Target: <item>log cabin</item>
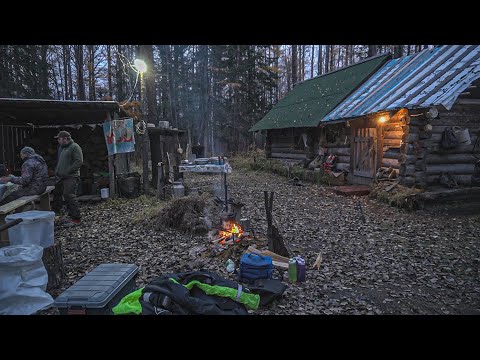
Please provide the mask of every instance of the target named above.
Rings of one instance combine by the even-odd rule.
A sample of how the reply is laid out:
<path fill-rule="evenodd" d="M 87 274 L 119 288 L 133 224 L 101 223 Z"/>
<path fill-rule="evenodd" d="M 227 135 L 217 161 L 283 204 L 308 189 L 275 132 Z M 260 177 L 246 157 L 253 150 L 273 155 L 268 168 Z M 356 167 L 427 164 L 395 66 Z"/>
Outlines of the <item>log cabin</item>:
<path fill-rule="evenodd" d="M 480 45 L 445 45 L 424 50 L 418 53 L 388 61 L 357 89 L 347 97 L 321 121 L 321 127 L 339 127 L 349 134 L 349 156 L 341 159 L 343 166 L 350 171 L 349 179 L 352 183 L 367 184 L 372 182 L 378 169 L 393 167 L 397 173 L 401 184 L 428 190 L 445 185 L 445 177 L 455 180 L 458 186 L 470 186 L 475 164 L 480 158 L 480 144 L 478 139 L 480 131 Z M 447 128 L 452 128 L 459 142 L 457 146 L 449 149 L 442 146 L 442 137 Z M 348 153 L 346 148 L 343 152 Z"/>
<path fill-rule="evenodd" d="M 299 83 L 283 98 L 259 121 L 248 131 L 255 132 L 259 131 L 266 133 L 266 154 L 267 158 L 302 161 L 313 160 L 322 149 L 329 146 L 336 149 L 340 162 L 338 166 L 342 168 L 348 166 L 349 162 L 348 158 L 350 154 L 349 141 L 345 143 L 345 137 L 350 133 L 342 126 L 319 127 L 321 120 L 345 98 L 365 81 L 390 58 L 388 54 L 372 57 L 351 65 Z"/>

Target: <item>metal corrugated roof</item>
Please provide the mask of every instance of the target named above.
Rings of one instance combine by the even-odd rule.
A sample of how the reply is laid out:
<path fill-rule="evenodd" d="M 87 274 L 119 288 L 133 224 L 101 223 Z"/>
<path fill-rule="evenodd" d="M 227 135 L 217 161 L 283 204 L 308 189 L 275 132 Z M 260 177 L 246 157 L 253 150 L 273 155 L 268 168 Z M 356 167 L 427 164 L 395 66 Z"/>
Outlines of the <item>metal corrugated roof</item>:
<path fill-rule="evenodd" d="M 459 95 L 474 81 L 480 78 L 480 45 L 445 45 L 422 51 L 416 54 L 389 61 L 321 121 L 325 122 L 361 116 L 378 112 L 405 108 L 409 109 L 430 107 L 436 105 L 442 105 L 449 111 Z"/>
<path fill-rule="evenodd" d="M 342 99 L 343 99 L 356 88 L 386 61 L 389 55 L 381 55 L 326 74 L 305 81 L 297 85 L 282 99 L 257 123 L 248 131 L 255 131 L 269 129 L 275 129 L 297 127 L 314 127 L 318 126 L 323 117 L 338 105 Z"/>

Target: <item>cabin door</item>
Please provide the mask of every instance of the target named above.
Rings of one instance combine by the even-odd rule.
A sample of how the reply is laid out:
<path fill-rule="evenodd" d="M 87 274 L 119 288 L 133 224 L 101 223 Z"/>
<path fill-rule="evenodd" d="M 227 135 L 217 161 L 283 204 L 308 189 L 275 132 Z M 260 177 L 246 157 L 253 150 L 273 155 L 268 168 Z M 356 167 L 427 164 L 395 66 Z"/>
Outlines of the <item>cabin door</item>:
<path fill-rule="evenodd" d="M 377 128 L 354 128 L 353 155 L 353 175 L 368 178 L 374 178 L 376 170 L 377 142 Z"/>

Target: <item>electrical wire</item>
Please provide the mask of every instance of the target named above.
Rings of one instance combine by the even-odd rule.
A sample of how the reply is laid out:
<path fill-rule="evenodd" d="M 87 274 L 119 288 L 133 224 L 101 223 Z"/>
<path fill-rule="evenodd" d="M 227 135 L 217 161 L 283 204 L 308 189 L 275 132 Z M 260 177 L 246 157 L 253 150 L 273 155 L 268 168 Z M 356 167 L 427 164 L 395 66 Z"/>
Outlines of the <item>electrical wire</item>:
<path fill-rule="evenodd" d="M 128 100 L 126 101 L 127 103 L 130 102 L 131 98 L 132 98 L 136 88 L 138 82 L 139 74 L 141 73 L 137 72 L 137 74 L 134 86 L 132 90 L 132 92 Z"/>

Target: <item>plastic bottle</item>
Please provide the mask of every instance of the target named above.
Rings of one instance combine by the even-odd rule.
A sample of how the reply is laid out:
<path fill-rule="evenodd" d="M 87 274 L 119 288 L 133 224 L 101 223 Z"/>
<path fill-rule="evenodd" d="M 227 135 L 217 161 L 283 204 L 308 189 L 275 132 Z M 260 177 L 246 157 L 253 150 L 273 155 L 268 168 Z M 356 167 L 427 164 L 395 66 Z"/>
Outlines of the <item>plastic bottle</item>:
<path fill-rule="evenodd" d="M 290 282 L 295 283 L 297 280 L 297 262 L 296 258 L 291 258 L 289 261 L 288 274 Z"/>
<path fill-rule="evenodd" d="M 296 257 L 297 263 L 297 278 L 298 282 L 304 282 L 305 280 L 305 269 L 306 271 L 305 264 L 305 260 L 299 256 Z"/>
<path fill-rule="evenodd" d="M 227 272 L 232 273 L 235 271 L 235 262 L 234 264 L 233 260 L 229 259 L 226 262 L 226 268 Z"/>

